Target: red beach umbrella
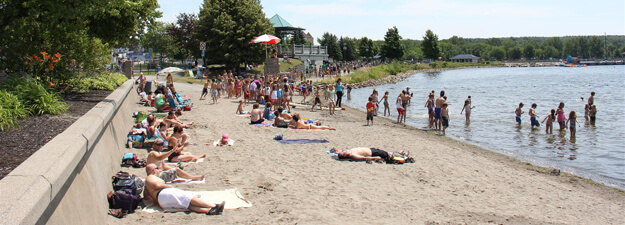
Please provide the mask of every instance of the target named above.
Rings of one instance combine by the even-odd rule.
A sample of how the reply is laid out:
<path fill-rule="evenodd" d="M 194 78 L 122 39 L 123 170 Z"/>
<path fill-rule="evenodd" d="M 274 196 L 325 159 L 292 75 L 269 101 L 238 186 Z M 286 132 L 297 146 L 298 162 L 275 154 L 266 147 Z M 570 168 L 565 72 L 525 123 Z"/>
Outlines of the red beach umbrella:
<path fill-rule="evenodd" d="M 266 34 L 262 35 L 257 37 L 249 43 L 256 43 L 271 44 L 271 45 L 280 43 L 281 39 L 272 35 Z"/>
<path fill-rule="evenodd" d="M 280 43 L 281 39 L 272 35 L 266 34 L 259 36 L 252 40 L 250 43 L 262 43 L 266 45 L 266 57 L 267 55 L 267 44 L 271 44 L 272 45 Z"/>

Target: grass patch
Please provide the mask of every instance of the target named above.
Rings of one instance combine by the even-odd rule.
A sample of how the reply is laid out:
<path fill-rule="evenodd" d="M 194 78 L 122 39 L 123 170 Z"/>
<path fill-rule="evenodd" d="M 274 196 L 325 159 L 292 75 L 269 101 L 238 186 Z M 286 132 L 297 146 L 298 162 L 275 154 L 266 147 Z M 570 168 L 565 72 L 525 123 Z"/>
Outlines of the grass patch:
<path fill-rule="evenodd" d="M 4 131 L 11 128 L 19 127 L 19 119 L 28 116 L 29 112 L 28 111 L 16 95 L 14 95 L 9 92 L 5 90 L 0 90 L 0 131 Z"/>
<path fill-rule="evenodd" d="M 280 71 L 282 72 L 286 72 L 290 69 L 299 65 L 303 64 L 304 63 L 300 60 L 296 59 L 291 59 L 291 63 L 287 63 L 282 61 L 284 60 L 280 60 Z M 261 74 L 263 71 L 264 73 L 264 64 L 252 70 L 252 73 L 257 74 Z"/>
<path fill-rule="evenodd" d="M 383 78 L 389 76 L 394 75 L 413 70 L 435 69 L 452 68 L 477 67 L 493 67 L 504 66 L 503 62 L 491 62 L 469 63 L 439 62 L 415 64 L 398 62 L 399 61 L 394 61 L 394 62 L 373 67 L 360 68 L 349 75 L 341 77 L 344 83 L 357 83 Z M 327 84 L 336 82 L 336 78 L 328 78 L 314 83 L 320 83 Z"/>
<path fill-rule="evenodd" d="M 182 77 L 174 77 L 174 82 L 186 83 L 193 84 L 203 84 L 205 83 L 205 79 L 199 79 L 192 77 L 188 76 L 184 76 Z"/>

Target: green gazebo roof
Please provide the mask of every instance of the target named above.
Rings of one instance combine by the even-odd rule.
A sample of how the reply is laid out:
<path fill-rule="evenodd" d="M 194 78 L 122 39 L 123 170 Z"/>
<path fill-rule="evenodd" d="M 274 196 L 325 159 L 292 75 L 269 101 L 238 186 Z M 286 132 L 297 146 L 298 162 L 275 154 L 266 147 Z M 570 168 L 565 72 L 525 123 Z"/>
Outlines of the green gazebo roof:
<path fill-rule="evenodd" d="M 269 20 L 273 23 L 273 27 L 276 28 L 294 28 L 294 26 L 293 26 L 283 18 L 277 14 L 276 14 Z"/>

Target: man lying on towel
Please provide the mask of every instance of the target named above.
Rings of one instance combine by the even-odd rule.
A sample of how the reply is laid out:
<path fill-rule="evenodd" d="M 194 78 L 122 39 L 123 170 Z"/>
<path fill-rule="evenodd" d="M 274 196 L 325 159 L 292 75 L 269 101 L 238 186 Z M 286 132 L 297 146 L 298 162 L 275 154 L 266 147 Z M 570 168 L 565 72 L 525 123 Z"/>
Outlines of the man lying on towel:
<path fill-rule="evenodd" d="M 348 150 L 340 151 L 336 152 L 339 159 L 349 159 L 357 161 L 365 161 L 369 162 L 373 161 L 380 162 L 387 161 L 391 161 L 395 157 L 402 157 L 409 158 L 409 153 L 405 153 L 404 151 L 396 153 L 388 152 L 380 149 L 374 148 L 360 147 L 356 147 L 358 148 L 353 148 Z"/>
<path fill-rule="evenodd" d="M 191 193 L 175 188 L 170 185 L 166 185 L 165 181 L 154 175 L 149 175 L 146 179 L 145 185 L 144 198 L 150 200 L 155 201 L 162 209 L 187 209 L 199 213 L 204 213 L 208 215 L 221 215 L 224 209 L 225 203 L 215 204 L 205 202 L 198 198 L 193 196 Z"/>

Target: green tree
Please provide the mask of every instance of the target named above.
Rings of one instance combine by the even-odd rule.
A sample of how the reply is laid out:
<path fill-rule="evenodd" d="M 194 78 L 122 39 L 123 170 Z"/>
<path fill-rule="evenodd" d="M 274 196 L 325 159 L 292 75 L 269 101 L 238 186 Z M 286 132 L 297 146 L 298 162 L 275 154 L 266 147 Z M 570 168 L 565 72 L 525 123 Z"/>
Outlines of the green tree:
<path fill-rule="evenodd" d="M 333 58 L 333 60 L 341 61 L 343 59 L 341 47 L 339 45 L 337 36 L 333 34 L 326 32 L 322 35 L 322 37 L 317 40 L 320 45 L 328 47 L 327 48 L 327 50 L 329 57 Z"/>
<path fill-rule="evenodd" d="M 591 37 L 588 44 L 589 46 L 589 51 L 590 57 L 595 58 L 603 58 L 604 54 L 604 43 L 599 37 L 595 36 Z"/>
<path fill-rule="evenodd" d="M 535 53 L 535 45 L 534 43 L 530 41 L 531 42 L 526 42 L 523 46 L 522 52 L 523 50 L 523 56 L 529 60 L 530 60 L 536 56 Z"/>
<path fill-rule="evenodd" d="M 448 39 L 448 40 L 451 44 L 461 46 L 465 44 L 465 42 L 464 38 L 456 36 L 457 35 L 455 35 Z"/>
<path fill-rule="evenodd" d="M 519 59 L 522 57 L 522 52 L 520 48 L 516 46 L 508 50 L 508 57 L 510 60 L 514 60 Z"/>
<path fill-rule="evenodd" d="M 439 56 L 443 58 L 445 60 L 449 60 L 450 58 L 460 54 L 466 53 L 460 46 L 454 45 L 446 41 L 444 42 L 440 42 L 438 45 L 438 49 L 440 49 L 439 54 Z M 426 56 L 425 56 L 425 58 L 430 58 Z M 439 57 L 435 58 L 436 59 Z"/>
<path fill-rule="evenodd" d="M 542 51 L 543 57 L 544 58 L 558 58 L 560 57 L 560 53 L 559 52 L 555 47 L 548 45 L 543 48 L 543 53 Z"/>
<path fill-rule="evenodd" d="M 429 29 L 428 29 L 423 37 L 422 46 L 421 46 L 423 53 L 424 51 L 425 58 L 433 59 L 437 59 L 440 55 L 440 50 L 438 47 L 438 38 L 436 34 Z"/>
<path fill-rule="evenodd" d="M 360 56 L 363 57 L 368 58 L 372 58 L 374 55 L 375 57 L 375 48 L 374 44 L 372 40 L 366 37 L 364 37 L 360 39 L 359 48 Z"/>
<path fill-rule="evenodd" d="M 175 58 L 184 59 L 194 56 L 195 57 L 200 57 L 201 53 L 200 48 L 199 50 L 200 41 L 194 37 L 197 21 L 198 23 L 198 17 L 194 14 L 182 13 L 177 16 L 177 19 L 175 23 L 170 25 L 166 29 L 167 34 L 173 37 L 175 43 L 178 48 L 178 54 L 175 55 Z"/>
<path fill-rule="evenodd" d="M 386 58 L 391 59 L 400 59 L 404 54 L 404 47 L 401 43 L 402 38 L 399 34 L 398 29 L 395 27 L 391 28 L 389 28 L 384 38 L 384 43 L 381 49 L 381 55 Z"/>
<path fill-rule="evenodd" d="M 490 56 L 495 59 L 500 61 L 501 59 L 502 61 L 505 56 L 505 52 L 503 48 L 504 47 L 492 47 L 490 51 Z"/>
<path fill-rule="evenodd" d="M 476 44 L 471 44 L 469 47 L 470 51 L 469 52 L 474 55 L 483 58 L 489 58 L 490 48 L 490 46 L 484 43 L 478 43 Z"/>
<path fill-rule="evenodd" d="M 162 22 L 157 21 L 151 25 L 145 35 L 141 36 L 141 45 L 146 48 L 152 48 L 154 52 L 158 52 L 160 55 L 160 60 L 162 64 L 162 59 L 165 54 L 170 56 L 175 54 L 177 49 L 174 41 L 173 37 L 167 34 L 166 29 L 167 25 Z"/>
<path fill-rule="evenodd" d="M 486 42 L 486 44 L 493 46 L 501 46 L 503 43 L 501 39 L 497 38 L 489 38 Z"/>
<path fill-rule="evenodd" d="M 555 48 L 558 52 L 562 52 L 564 45 L 562 41 L 559 37 L 552 37 L 546 41 L 546 44 Z"/>
<path fill-rule="evenodd" d="M 161 14 L 155 10 L 158 6 L 157 0 L 76 1 L 60 3 L 56 1 L 39 0 L 19 1 L 10 1 L 2 0 L 0 4 L 0 42 L 1 52 L 0 67 L 10 73 L 31 72 L 23 66 L 27 60 L 26 56 L 32 56 L 44 51 L 52 54 L 59 53 L 63 56 L 54 69 L 55 73 L 45 74 L 30 74 L 43 80 L 62 82 L 68 79 L 77 71 L 83 71 L 94 72 L 103 67 L 106 59 L 110 59 L 110 47 L 121 46 L 127 43 L 141 34 L 146 24 L 150 24 Z"/>
<path fill-rule="evenodd" d="M 273 32 L 272 24 L 266 17 L 259 2 L 255 0 L 205 0 L 200 8 L 199 19 L 197 24 L 195 36 L 198 40 L 202 40 L 206 41 L 206 61 L 211 63 L 224 64 L 229 67 L 238 67 L 244 64 L 262 63 L 265 58 L 265 45 L 261 44 L 250 44 L 249 42 L 259 35 Z"/>
<path fill-rule="evenodd" d="M 339 46 L 341 47 L 343 55 L 343 60 L 347 61 L 351 61 L 356 59 L 357 52 L 355 47 L 354 40 L 350 38 L 345 38 L 341 37 L 339 40 Z"/>

